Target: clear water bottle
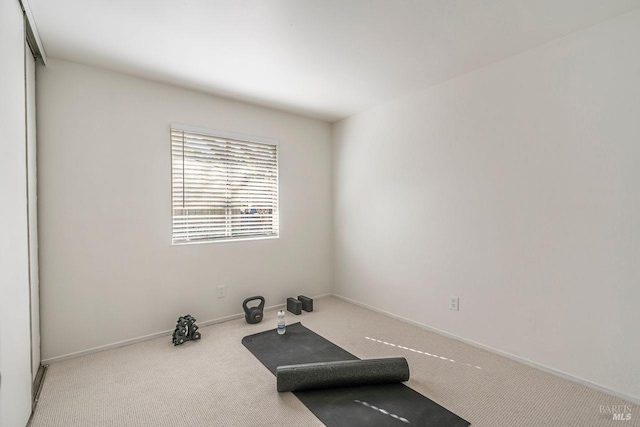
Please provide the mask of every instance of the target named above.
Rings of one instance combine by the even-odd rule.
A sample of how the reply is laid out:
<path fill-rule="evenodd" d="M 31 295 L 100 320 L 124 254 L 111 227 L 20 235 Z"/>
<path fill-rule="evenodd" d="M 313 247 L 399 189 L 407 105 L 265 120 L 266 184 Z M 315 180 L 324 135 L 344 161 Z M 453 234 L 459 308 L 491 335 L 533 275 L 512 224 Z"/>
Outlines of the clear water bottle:
<path fill-rule="evenodd" d="M 283 310 L 279 310 L 277 314 L 277 331 L 279 335 L 285 334 L 286 329 L 285 320 L 285 313 Z"/>

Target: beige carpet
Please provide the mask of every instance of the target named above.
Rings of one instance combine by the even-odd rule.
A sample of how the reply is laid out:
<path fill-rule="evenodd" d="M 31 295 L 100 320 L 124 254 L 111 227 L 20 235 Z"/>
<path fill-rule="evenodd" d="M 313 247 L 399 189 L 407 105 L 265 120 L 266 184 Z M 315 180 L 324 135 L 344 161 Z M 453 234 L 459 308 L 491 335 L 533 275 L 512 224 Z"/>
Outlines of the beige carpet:
<path fill-rule="evenodd" d="M 277 394 L 275 377 L 241 344 L 241 337 L 276 327 L 276 312 L 266 312 L 262 324 L 248 325 L 241 319 L 201 328 L 203 340 L 174 347 L 167 337 L 57 363 L 50 366 L 32 422 L 32 427 L 115 426 L 314 426 L 323 425 L 290 393 Z M 287 322 L 299 321 L 314 331 L 361 358 L 401 356 L 408 358 L 412 377 L 407 385 L 471 422 L 473 426 L 640 426 L 640 408 L 627 402 L 471 346 L 384 316 L 334 298 L 315 300 L 315 311 L 297 316 L 287 313 Z M 631 411 L 631 421 L 614 421 L 610 415 L 600 413 L 600 405 L 627 405 Z"/>

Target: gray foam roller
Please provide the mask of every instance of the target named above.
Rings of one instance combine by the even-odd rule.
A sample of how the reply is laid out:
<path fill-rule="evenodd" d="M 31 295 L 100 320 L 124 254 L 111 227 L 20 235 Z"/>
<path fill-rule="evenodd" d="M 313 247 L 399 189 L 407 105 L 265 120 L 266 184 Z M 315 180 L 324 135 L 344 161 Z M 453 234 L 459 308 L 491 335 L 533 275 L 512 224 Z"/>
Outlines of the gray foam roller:
<path fill-rule="evenodd" d="M 353 360 L 315 363 L 281 366 L 277 367 L 277 392 L 309 390 L 322 388 L 345 387 L 402 382 L 409 380 L 409 367 L 405 358 L 387 358 L 383 359 Z"/>

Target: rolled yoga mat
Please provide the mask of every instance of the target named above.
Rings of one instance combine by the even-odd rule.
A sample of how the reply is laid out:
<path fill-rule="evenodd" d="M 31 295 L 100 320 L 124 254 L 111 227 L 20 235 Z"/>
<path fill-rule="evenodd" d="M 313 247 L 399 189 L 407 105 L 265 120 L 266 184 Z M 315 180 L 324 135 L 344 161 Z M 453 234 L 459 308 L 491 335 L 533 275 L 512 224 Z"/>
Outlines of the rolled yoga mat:
<path fill-rule="evenodd" d="M 276 373 L 277 379 L 277 391 L 282 392 L 342 387 L 396 383 L 408 381 L 409 377 L 409 365 L 404 357 L 393 358 L 361 360 L 351 360 L 279 366 Z"/>
<path fill-rule="evenodd" d="M 468 422 L 417 392 L 401 383 L 393 383 L 347 387 L 296 391 L 292 392 L 322 423 L 329 427 L 385 426 L 398 427 L 406 426 L 463 427 L 470 426 Z M 359 361 L 357 357 L 300 324 L 296 323 L 286 327 L 286 333 L 280 336 L 275 329 L 244 337 L 241 343 L 275 376 L 278 366 L 351 360 Z"/>

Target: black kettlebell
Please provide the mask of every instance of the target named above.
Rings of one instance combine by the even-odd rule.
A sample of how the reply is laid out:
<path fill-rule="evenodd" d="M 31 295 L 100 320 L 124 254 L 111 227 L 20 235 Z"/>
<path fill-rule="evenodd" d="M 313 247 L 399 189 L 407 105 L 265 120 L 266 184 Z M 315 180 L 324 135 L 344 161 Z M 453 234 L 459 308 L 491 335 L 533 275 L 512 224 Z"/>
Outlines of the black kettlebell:
<path fill-rule="evenodd" d="M 243 308 L 245 313 L 245 320 L 250 324 L 256 324 L 261 322 L 263 317 L 263 313 L 265 302 L 264 297 L 260 296 L 253 296 L 255 297 L 250 297 L 244 300 L 243 304 Z M 253 300 L 261 300 L 260 305 L 253 307 L 248 307 L 247 303 Z"/>

